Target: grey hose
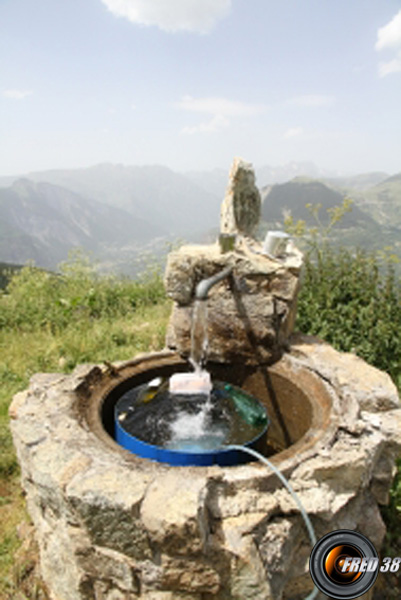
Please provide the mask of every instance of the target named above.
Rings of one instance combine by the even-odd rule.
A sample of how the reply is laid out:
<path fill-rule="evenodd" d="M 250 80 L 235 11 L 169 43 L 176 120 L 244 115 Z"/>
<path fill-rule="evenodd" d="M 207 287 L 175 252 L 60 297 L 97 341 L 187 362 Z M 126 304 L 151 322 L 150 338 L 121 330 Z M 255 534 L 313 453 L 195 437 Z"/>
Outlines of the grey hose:
<path fill-rule="evenodd" d="M 256 458 L 272 470 L 286 488 L 297 505 L 304 520 L 309 536 L 312 547 L 314 547 L 317 541 L 315 533 L 310 519 L 297 495 L 289 482 L 277 467 L 263 455 L 253 449 L 239 445 L 231 445 L 226 448 L 230 450 L 242 451 Z M 313 591 L 304 600 L 313 600 L 318 594 L 319 590 L 315 587 Z"/>

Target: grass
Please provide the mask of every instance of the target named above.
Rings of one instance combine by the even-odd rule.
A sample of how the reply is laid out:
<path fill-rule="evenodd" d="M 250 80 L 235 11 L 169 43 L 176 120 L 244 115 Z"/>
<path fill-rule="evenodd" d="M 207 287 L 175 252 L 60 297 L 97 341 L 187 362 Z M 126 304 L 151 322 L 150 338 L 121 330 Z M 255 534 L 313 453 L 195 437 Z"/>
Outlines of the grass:
<path fill-rule="evenodd" d="M 18 483 L 19 470 L 8 425 L 8 407 L 14 394 L 26 388 L 30 377 L 37 372 L 71 372 L 77 364 L 88 362 L 98 363 L 129 359 L 141 352 L 156 350 L 164 347 L 166 325 L 172 304 L 165 298 L 160 273 L 154 270 L 138 281 L 106 277 L 97 277 L 86 260 L 79 256 L 64 267 L 64 275 L 57 276 L 29 267 L 23 269 L 14 276 L 6 292 L 0 298 L 0 557 L 0 600 L 41 600 L 47 598 L 37 580 L 31 579 L 34 568 L 32 549 L 19 555 L 24 545 L 17 532 L 18 525 L 29 522 L 21 489 Z"/>
<path fill-rule="evenodd" d="M 26 513 L 25 504 L 21 490 L 14 472 L 14 476 L 2 480 L 0 491 L 0 520 L 1 524 L 0 553 L 0 599 L 9 599 L 14 598 L 18 590 L 16 585 L 17 573 L 14 568 L 16 565 L 16 554 L 22 544 L 18 534 L 18 527 L 23 523 L 28 523 L 29 519 Z"/>

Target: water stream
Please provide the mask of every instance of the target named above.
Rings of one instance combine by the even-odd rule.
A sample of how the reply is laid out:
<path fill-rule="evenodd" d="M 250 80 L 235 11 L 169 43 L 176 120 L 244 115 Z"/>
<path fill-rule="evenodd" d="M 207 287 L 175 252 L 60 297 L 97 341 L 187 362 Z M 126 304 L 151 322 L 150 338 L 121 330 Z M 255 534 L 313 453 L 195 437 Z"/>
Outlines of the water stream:
<path fill-rule="evenodd" d="M 226 436 L 226 428 L 217 426 L 211 422 L 211 413 L 212 409 L 211 394 L 203 394 L 203 402 L 199 404 L 198 412 L 194 414 L 189 414 L 184 411 L 179 413 L 171 428 L 172 435 L 170 444 L 170 448 L 181 447 L 191 449 L 195 442 L 198 447 L 200 443 L 205 448 L 218 446 Z M 208 320 L 207 299 L 196 299 L 194 305 L 192 316 L 191 337 L 191 352 L 189 360 L 194 370 L 194 381 L 198 377 L 204 375 L 204 365 L 206 364 L 208 347 L 208 334 L 207 330 Z"/>
<path fill-rule="evenodd" d="M 205 369 L 208 347 L 207 323 L 208 319 L 207 300 L 196 300 L 193 309 L 191 333 L 191 347 L 190 362 L 194 370 L 192 374 L 176 374 L 169 380 L 165 380 L 153 387 L 152 382 L 134 389 L 124 395 L 118 403 L 118 418 L 121 426 L 133 436 L 148 443 L 170 449 L 192 452 L 201 452 L 213 450 L 234 443 L 246 443 L 258 436 L 267 426 L 267 417 L 264 409 L 257 400 L 234 386 L 216 381 L 211 385 L 210 376 Z"/>
<path fill-rule="evenodd" d="M 191 338 L 191 347 L 190 362 L 196 373 L 200 372 L 206 362 L 208 347 L 208 340 L 207 325 L 208 321 L 207 300 L 195 300 L 192 317 Z"/>

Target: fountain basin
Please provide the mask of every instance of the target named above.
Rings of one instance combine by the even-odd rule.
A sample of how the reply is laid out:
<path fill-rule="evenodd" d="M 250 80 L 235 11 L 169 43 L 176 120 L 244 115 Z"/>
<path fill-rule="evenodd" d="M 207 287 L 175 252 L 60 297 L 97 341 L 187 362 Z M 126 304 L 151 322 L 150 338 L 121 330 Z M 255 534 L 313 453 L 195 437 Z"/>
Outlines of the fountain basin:
<path fill-rule="evenodd" d="M 144 355 L 110 369 L 92 365 L 80 366 L 72 375 L 40 374 L 33 376 L 28 390 L 16 395 L 10 409 L 11 425 L 22 473 L 22 480 L 40 548 L 42 573 L 53 598 L 60 600 L 137 600 L 235 600 L 246 597 L 255 600 L 300 600 L 313 588 L 307 565 L 311 548 L 299 511 L 274 474 L 258 463 L 235 466 L 173 467 L 138 457 L 120 446 L 114 438 L 114 407 L 124 392 L 153 378 L 187 370 L 187 363 L 171 351 Z M 262 450 L 291 482 L 312 521 L 318 538 L 335 529 L 356 529 L 367 536 L 379 551 L 385 531 L 377 504 L 386 502 L 393 473 L 394 459 L 401 449 L 401 412 L 397 393 L 389 377 L 352 355 L 338 353 L 329 346 L 311 338 L 299 337 L 292 340 L 290 351 L 271 368 L 208 364 L 214 378 L 235 384 L 264 402 L 271 420 L 268 437 Z"/>
<path fill-rule="evenodd" d="M 280 462 L 291 457 L 300 456 L 300 452 L 307 450 L 330 429 L 331 421 L 332 398 L 329 392 L 313 374 L 302 368 L 294 371 L 288 367 L 287 361 L 283 360 L 270 367 L 235 366 L 235 368 L 218 363 L 208 363 L 207 368 L 214 379 L 228 381 L 257 398 L 265 406 L 270 419 L 268 441 L 265 436 L 256 445 L 261 453 L 274 458 L 274 462 Z M 167 351 L 142 356 L 137 360 L 121 365 L 118 376 L 97 387 L 83 415 L 93 431 L 109 446 L 115 451 L 126 453 L 115 438 L 115 408 L 118 401 L 126 392 L 152 379 L 159 377 L 169 377 L 175 373 L 191 371 L 188 362 L 175 353 Z M 124 455 L 129 460 L 136 460 L 135 451 L 134 456 Z M 148 458 L 155 459 L 151 449 Z M 228 460 L 227 465 L 235 464 L 234 460 Z M 240 456 L 236 455 L 237 460 L 241 462 Z"/>
<path fill-rule="evenodd" d="M 214 387 L 206 393 L 171 393 L 168 388 L 168 383 L 165 379 L 156 390 L 147 384 L 135 387 L 119 399 L 115 407 L 115 439 L 122 446 L 138 456 L 176 466 L 210 466 L 214 464 L 225 466 L 243 464 L 249 460 L 245 453 L 228 447 L 232 444 L 239 444 L 255 449 L 264 447 L 269 421 L 266 410 L 258 400 L 248 395 L 244 396 L 241 390 L 236 388 L 234 392 L 242 403 L 239 408 L 228 392 L 224 383 L 216 382 Z M 193 380 L 198 383 L 198 376 L 191 372 L 185 375 L 185 382 Z"/>

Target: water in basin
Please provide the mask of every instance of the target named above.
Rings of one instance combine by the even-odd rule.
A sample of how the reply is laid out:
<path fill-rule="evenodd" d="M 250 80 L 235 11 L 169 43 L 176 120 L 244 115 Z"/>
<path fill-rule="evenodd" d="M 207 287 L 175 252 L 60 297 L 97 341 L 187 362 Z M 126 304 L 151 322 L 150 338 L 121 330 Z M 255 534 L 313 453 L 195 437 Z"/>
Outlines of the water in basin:
<path fill-rule="evenodd" d="M 267 429 L 268 419 L 265 409 L 258 400 L 234 386 L 215 380 L 210 394 L 173 394 L 168 391 L 168 380 L 163 380 L 157 388 L 144 384 L 126 392 L 118 401 L 116 407 L 116 417 L 121 427 L 130 435 L 144 442 L 167 449 L 194 452 L 212 451 L 233 444 L 246 444 L 258 437 Z"/>

